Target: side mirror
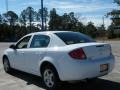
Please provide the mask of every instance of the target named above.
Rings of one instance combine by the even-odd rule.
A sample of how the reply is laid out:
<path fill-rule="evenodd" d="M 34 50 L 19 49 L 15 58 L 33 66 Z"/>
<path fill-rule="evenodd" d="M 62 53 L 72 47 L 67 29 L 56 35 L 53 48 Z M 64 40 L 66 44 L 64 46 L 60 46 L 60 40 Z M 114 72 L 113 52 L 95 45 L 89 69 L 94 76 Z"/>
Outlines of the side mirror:
<path fill-rule="evenodd" d="M 9 48 L 14 49 L 16 48 L 14 44 L 12 44 L 12 46 L 11 44 Z"/>

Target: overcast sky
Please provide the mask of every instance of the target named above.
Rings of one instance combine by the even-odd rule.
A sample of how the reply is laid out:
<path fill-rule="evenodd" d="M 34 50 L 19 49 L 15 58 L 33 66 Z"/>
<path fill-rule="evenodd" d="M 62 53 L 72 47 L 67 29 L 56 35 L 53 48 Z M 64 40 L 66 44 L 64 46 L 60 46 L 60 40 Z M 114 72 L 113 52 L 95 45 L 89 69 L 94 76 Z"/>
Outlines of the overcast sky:
<path fill-rule="evenodd" d="M 111 11 L 111 10 L 120 8 L 120 7 L 118 7 L 114 2 L 113 4 L 114 0 L 44 0 L 44 6 L 50 9 L 49 10 L 53 9 L 51 8 L 56 8 L 57 10 L 57 14 L 58 12 L 61 16 L 63 13 L 76 12 L 74 13 L 78 16 L 80 15 L 82 18 L 82 22 L 86 23 L 90 21 L 94 22 L 95 26 L 96 24 L 97 26 L 102 24 L 102 18 L 106 13 Z M 21 14 L 19 13 L 24 9 L 29 6 L 31 6 L 36 10 L 38 10 L 39 9 L 41 4 L 41 0 L 8 0 L 9 6 L 9 10 L 15 11 L 17 14 Z M 5 0 L 0 0 L 0 13 L 2 13 L 6 12 Z M 105 25 L 108 26 L 111 22 L 111 20 L 109 19 L 105 19 Z"/>

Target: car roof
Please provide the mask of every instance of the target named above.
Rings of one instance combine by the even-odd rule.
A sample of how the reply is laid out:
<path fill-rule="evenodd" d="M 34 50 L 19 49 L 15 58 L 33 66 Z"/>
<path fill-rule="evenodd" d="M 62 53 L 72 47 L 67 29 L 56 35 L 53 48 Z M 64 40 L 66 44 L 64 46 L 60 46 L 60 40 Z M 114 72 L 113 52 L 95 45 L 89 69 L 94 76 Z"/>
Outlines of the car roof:
<path fill-rule="evenodd" d="M 41 32 L 36 32 L 28 34 L 26 35 L 30 35 L 39 34 L 51 34 L 63 32 L 73 32 L 71 31 L 39 31 Z"/>

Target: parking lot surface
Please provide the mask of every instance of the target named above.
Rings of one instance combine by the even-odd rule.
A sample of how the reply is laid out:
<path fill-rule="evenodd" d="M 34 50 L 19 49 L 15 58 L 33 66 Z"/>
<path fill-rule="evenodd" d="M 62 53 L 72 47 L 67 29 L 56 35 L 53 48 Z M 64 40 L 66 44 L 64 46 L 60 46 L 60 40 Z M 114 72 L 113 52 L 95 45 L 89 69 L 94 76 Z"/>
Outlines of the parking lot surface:
<path fill-rule="evenodd" d="M 40 77 L 39 77 L 25 73 L 19 71 L 15 71 L 10 75 L 5 73 L 3 69 L 2 61 L 2 57 L 3 51 L 7 48 L 8 48 L 11 43 L 0 43 L 0 90 L 45 90 L 44 86 Z M 84 83 L 82 82 L 74 84 L 66 84 L 61 87 L 61 90 L 120 90 L 120 41 L 104 41 L 111 44 L 113 53 L 115 56 L 116 61 L 115 62 L 115 69 L 110 74 L 100 78 L 95 81 L 97 82 L 91 83 Z"/>

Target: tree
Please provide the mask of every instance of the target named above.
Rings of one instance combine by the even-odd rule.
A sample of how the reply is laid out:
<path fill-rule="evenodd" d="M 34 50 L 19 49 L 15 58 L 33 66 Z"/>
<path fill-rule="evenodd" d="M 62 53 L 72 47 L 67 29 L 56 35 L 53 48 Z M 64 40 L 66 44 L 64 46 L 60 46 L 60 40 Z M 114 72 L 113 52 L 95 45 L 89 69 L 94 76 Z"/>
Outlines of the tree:
<path fill-rule="evenodd" d="M 116 4 L 120 5 L 120 0 L 114 0 L 114 3 L 118 3 Z"/>
<path fill-rule="evenodd" d="M 54 9 L 50 11 L 50 15 L 49 28 L 52 30 L 69 30 L 74 31 L 72 30 L 76 31 L 77 27 L 78 23 L 77 25 L 78 21 L 75 16 L 74 13 L 75 12 L 71 12 L 67 14 L 68 13 L 63 13 L 65 14 L 61 16 L 56 13 L 56 9 L 52 8 Z"/>
<path fill-rule="evenodd" d="M 17 20 L 18 20 L 18 16 L 15 12 L 11 11 L 7 11 L 9 12 L 3 14 L 4 18 L 4 21 L 8 22 L 10 25 L 10 26 L 14 26 Z"/>
<path fill-rule="evenodd" d="M 62 28 L 63 30 L 67 30 L 70 22 L 69 21 L 69 15 L 67 13 L 63 13 L 65 14 L 62 16 Z"/>
<path fill-rule="evenodd" d="M 67 30 L 74 30 L 74 32 L 77 26 L 78 21 L 77 21 L 76 17 L 75 17 L 73 12 L 68 13 L 70 14 L 64 13 L 64 15 L 62 17 L 62 24 L 61 22 L 62 26 L 61 25 L 62 29 Z"/>
<path fill-rule="evenodd" d="M 86 26 L 81 22 L 80 21 L 78 22 L 77 23 L 75 31 L 80 32 L 85 34 L 86 33 L 85 29 L 86 31 Z"/>
<path fill-rule="evenodd" d="M 120 10 L 114 10 L 112 11 L 108 13 L 107 12 L 107 16 L 111 16 L 112 23 L 116 26 L 119 26 L 120 24 Z"/>
<path fill-rule="evenodd" d="M 98 27 L 97 28 L 97 33 L 96 31 L 97 37 L 105 37 L 106 35 L 106 29 L 103 24 Z"/>
<path fill-rule="evenodd" d="M 61 17 L 56 13 L 56 9 L 54 8 L 50 11 L 50 15 L 49 28 L 51 30 L 60 30 L 61 26 L 60 28 L 61 24 L 60 26 L 61 22 Z"/>
<path fill-rule="evenodd" d="M 36 16 L 36 21 L 41 22 L 41 9 L 39 9 L 38 12 L 35 12 Z"/>
<path fill-rule="evenodd" d="M 114 33 L 114 26 L 115 28 L 114 24 L 111 24 L 108 28 L 107 32 L 108 30 L 108 38 L 111 39 L 116 37 L 116 35 Z"/>
<path fill-rule="evenodd" d="M 49 17 L 47 8 L 43 8 L 43 17 L 45 25 L 45 31 L 47 29 L 47 25 L 48 17 Z"/>
<path fill-rule="evenodd" d="M 49 17 L 47 8 L 44 7 L 43 10 L 43 17 L 44 21 L 43 19 L 44 23 L 45 29 L 47 28 L 47 24 L 48 18 Z M 42 10 L 40 9 L 39 8 L 38 13 L 36 11 L 36 19 L 38 22 L 42 22 L 41 21 Z"/>
<path fill-rule="evenodd" d="M 97 30 L 95 26 L 94 27 L 94 23 L 90 22 L 88 22 L 88 25 L 86 27 L 86 34 L 87 34 L 93 37 L 96 37 L 96 32 Z"/>
<path fill-rule="evenodd" d="M 107 16 L 111 16 L 112 24 L 114 24 L 116 26 L 120 26 L 120 10 L 112 10 L 112 11 L 107 13 Z M 120 0 L 114 0 L 114 4 L 115 3 L 120 6 Z"/>
<path fill-rule="evenodd" d="M 107 13 L 107 16 L 111 16 L 110 17 L 112 21 L 112 22 L 108 29 L 108 38 L 114 38 L 118 36 L 119 38 L 120 36 L 120 32 L 118 32 L 118 30 L 120 27 L 120 10 L 112 10 L 112 11 Z M 114 0 L 114 4 L 115 3 L 120 6 L 120 0 Z M 116 30 L 116 28 L 117 28 L 117 29 Z M 117 33 L 116 34 L 116 32 L 117 32 Z"/>
<path fill-rule="evenodd" d="M 26 10 L 26 18 L 29 23 L 30 27 L 30 31 L 31 29 L 32 23 L 35 19 L 35 12 L 33 8 L 31 7 L 27 7 Z"/>
<path fill-rule="evenodd" d="M 27 19 L 26 14 L 26 10 L 23 10 L 20 15 L 19 20 L 21 24 L 22 25 L 26 26 Z"/>
<path fill-rule="evenodd" d="M 70 21 L 69 26 L 69 30 L 75 30 L 77 25 L 77 21 L 78 22 L 76 18 L 75 17 L 74 12 L 71 12 L 68 14 L 69 18 L 69 23 Z"/>
<path fill-rule="evenodd" d="M 0 24 L 2 24 L 2 15 L 0 13 Z"/>

